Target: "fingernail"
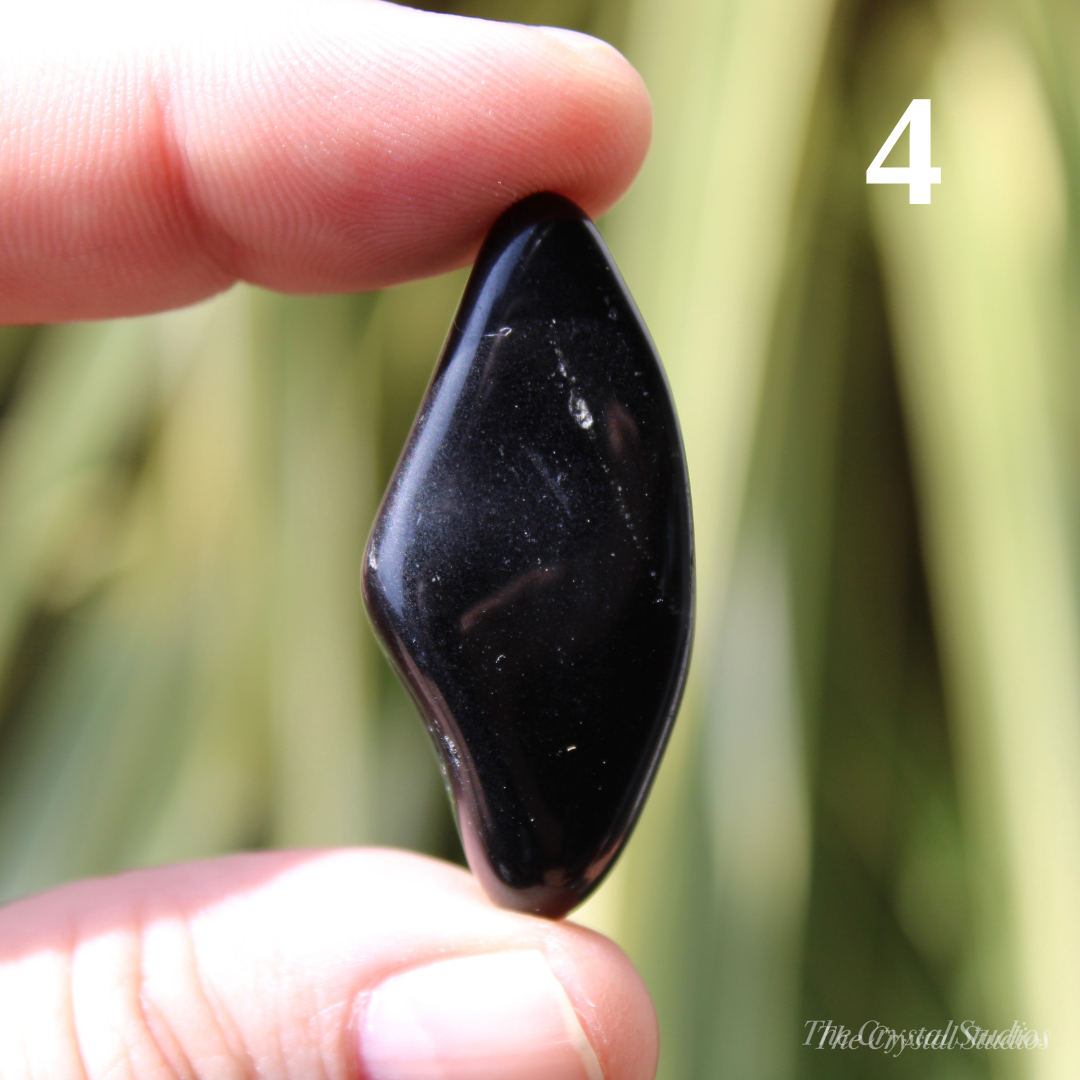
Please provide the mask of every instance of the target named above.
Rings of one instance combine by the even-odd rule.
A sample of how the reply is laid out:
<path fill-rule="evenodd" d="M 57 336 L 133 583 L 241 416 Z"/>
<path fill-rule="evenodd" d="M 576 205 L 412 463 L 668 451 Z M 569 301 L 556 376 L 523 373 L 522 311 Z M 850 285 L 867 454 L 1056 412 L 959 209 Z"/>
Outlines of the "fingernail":
<path fill-rule="evenodd" d="M 604 1080 L 599 1063 L 567 995 L 539 950 L 491 953 L 442 961 L 393 976 L 378 986 L 369 999 L 360 1031 L 360 1048 L 365 1077 L 375 1080 Z"/>
<path fill-rule="evenodd" d="M 534 28 L 539 32 L 558 41 L 564 45 L 578 52 L 585 52 L 598 51 L 618 55 L 618 51 L 608 43 L 594 36 L 560 27 L 541 26 Z"/>

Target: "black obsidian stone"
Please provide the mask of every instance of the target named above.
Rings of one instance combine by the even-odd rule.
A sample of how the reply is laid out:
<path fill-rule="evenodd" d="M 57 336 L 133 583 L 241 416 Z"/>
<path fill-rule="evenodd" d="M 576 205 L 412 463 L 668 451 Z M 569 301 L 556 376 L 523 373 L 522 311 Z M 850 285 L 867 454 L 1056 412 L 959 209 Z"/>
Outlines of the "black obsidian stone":
<path fill-rule="evenodd" d="M 374 526 L 363 566 L 363 592 L 376 630 L 432 733 L 453 799 L 467 859 L 490 896 L 504 906 L 558 918 L 580 902 L 602 878 L 634 825 L 662 754 L 681 695 L 690 649 L 693 606 L 692 525 L 687 475 L 677 419 L 663 370 L 642 320 L 596 228 L 572 202 L 544 193 L 521 201 L 497 220 L 480 253 L 432 380 Z"/>

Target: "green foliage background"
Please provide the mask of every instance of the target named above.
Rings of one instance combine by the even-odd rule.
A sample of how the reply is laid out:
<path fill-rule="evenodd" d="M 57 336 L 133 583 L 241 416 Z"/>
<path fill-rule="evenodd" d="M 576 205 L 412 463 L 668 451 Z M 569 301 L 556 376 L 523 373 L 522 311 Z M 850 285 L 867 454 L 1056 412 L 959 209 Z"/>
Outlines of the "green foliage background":
<path fill-rule="evenodd" d="M 1061 0 L 466 0 L 457 13 L 572 26 L 613 40 L 643 72 L 657 110 L 654 148 L 637 185 L 602 225 L 664 357 L 682 417 L 693 486 L 700 566 L 699 619 L 690 689 L 654 795 L 624 859 L 579 917 L 619 939 L 643 971 L 661 1014 L 664 1078 L 908 1077 L 1075 1077 L 1080 1066 L 1080 337 L 1080 8 Z M 356 589 L 361 546 L 465 281 L 460 273 L 366 297 L 286 298 L 243 287 L 190 310 L 121 322 L 2 331 L 0 362 L 0 896 L 10 899 L 76 876 L 257 846 L 380 843 L 460 856 L 426 736 L 371 640 Z M 803 1047 L 805 1020 L 935 1028 L 958 1020 L 1051 1031 L 1049 1051 L 855 1053 Z M 865 186 L 865 168 L 913 96 L 933 99 L 933 163 L 943 169 L 931 206 L 909 206 L 905 188 Z"/>

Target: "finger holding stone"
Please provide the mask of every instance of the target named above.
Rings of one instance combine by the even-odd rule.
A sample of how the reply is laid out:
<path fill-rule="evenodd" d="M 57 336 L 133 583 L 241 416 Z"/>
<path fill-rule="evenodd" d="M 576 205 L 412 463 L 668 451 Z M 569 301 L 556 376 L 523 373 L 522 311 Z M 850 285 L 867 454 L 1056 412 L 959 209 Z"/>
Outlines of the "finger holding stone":
<path fill-rule="evenodd" d="M 68 886 L 0 909 L 0 1073 L 6 1080 L 189 1077 L 247 1076 L 285 1080 L 317 1077 L 372 1080 L 650 1080 L 656 1067 L 656 1027 L 648 996 L 625 956 L 610 941 L 582 928 L 503 911 L 490 906 L 469 874 L 434 860 L 392 851 L 256 854 L 146 871 Z"/>
<path fill-rule="evenodd" d="M 307 3 L 200 0 L 174 7 L 107 0 L 99 5 L 52 3 L 7 5 L 0 63 L 0 322 L 24 322 L 133 314 L 193 302 L 242 279 L 286 291 L 311 293 L 373 289 L 469 262 L 488 226 L 505 206 L 531 191 L 554 189 L 596 215 L 627 187 L 646 152 L 652 119 L 642 81 L 615 50 L 585 35 L 421 12 L 373 0 L 317 0 Z"/>

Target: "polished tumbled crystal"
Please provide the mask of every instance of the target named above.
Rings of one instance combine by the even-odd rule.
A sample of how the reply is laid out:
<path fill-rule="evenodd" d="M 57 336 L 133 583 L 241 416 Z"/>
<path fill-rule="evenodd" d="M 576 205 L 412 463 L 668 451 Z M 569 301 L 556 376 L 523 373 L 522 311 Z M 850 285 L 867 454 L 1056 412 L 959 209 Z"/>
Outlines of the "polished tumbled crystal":
<path fill-rule="evenodd" d="M 687 474 L 676 415 L 662 368 L 642 320 L 594 225 L 572 202 L 543 193 L 518 202 L 497 221 L 481 250 L 430 385 L 376 520 L 363 565 L 363 590 L 375 629 L 434 737 L 469 863 L 491 897 L 504 906 L 557 918 L 579 903 L 607 872 L 636 820 L 664 749 L 683 688 L 690 647 L 693 610 L 692 526 Z"/>

